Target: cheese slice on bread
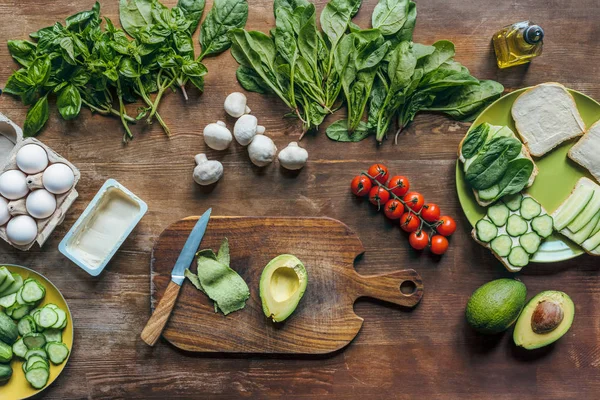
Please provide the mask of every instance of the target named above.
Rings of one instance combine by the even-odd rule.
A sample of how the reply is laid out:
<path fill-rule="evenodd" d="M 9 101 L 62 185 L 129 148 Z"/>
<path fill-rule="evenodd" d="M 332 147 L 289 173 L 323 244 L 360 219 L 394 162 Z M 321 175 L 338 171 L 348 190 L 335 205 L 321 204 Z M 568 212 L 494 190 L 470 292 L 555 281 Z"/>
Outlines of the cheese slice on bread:
<path fill-rule="evenodd" d="M 568 156 L 574 161 L 587 169 L 598 182 L 600 182 L 600 121 L 599 121 L 592 125 L 588 131 L 569 151 Z"/>
<path fill-rule="evenodd" d="M 527 90 L 518 97 L 513 104 L 511 112 L 518 132 L 522 140 L 533 156 L 540 157 L 549 152 L 562 143 L 585 133 L 586 127 L 579 113 L 574 99 L 564 86 L 558 83 L 544 83 Z"/>

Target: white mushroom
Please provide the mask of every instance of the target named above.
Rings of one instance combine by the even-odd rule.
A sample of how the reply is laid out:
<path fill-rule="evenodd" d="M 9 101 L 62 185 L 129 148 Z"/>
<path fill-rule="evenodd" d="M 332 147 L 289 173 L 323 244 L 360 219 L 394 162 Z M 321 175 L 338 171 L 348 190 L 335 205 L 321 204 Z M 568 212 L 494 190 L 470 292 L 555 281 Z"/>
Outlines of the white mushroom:
<path fill-rule="evenodd" d="M 227 128 L 225 123 L 221 121 L 217 121 L 216 123 L 211 123 L 206 126 L 203 131 L 204 140 L 208 147 L 215 150 L 225 150 L 229 146 L 233 139 L 231 132 Z"/>
<path fill-rule="evenodd" d="M 226 97 L 224 104 L 224 108 L 227 113 L 234 118 L 238 118 L 245 114 L 249 114 L 251 111 L 247 104 L 247 99 L 245 95 L 239 92 L 233 92 Z"/>
<path fill-rule="evenodd" d="M 234 135 L 239 144 L 243 146 L 249 145 L 253 138 L 257 134 L 261 134 L 265 132 L 264 126 L 259 126 L 258 122 L 256 117 L 252 115 L 247 114 L 241 116 L 236 122 L 234 128 Z"/>
<path fill-rule="evenodd" d="M 265 166 L 271 163 L 274 159 L 277 152 L 277 149 L 274 143 L 269 137 L 260 134 L 255 136 L 252 141 L 248 147 L 249 156 L 251 160 L 256 166 L 261 167 Z"/>
<path fill-rule="evenodd" d="M 300 147 L 297 142 L 292 142 L 278 154 L 278 158 L 281 166 L 289 170 L 298 170 L 302 168 L 306 163 L 308 158 L 308 153 L 306 149 Z"/>
<path fill-rule="evenodd" d="M 196 167 L 194 168 L 193 177 L 194 181 L 198 184 L 203 186 L 212 184 L 218 181 L 222 177 L 223 173 L 223 165 L 219 161 L 213 160 L 208 160 L 205 154 L 202 153 L 195 156 Z"/>

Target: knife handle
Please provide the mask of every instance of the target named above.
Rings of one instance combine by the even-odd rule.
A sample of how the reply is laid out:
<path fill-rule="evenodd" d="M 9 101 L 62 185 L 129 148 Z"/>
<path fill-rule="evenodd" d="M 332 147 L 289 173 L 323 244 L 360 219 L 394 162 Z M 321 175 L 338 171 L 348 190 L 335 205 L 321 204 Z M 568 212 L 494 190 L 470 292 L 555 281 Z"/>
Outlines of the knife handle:
<path fill-rule="evenodd" d="M 141 334 L 141 338 L 148 345 L 153 346 L 159 339 L 170 316 L 180 290 L 181 286 L 171 281 L 170 281 L 168 286 L 164 293 L 162 298 L 148 321 Z"/>

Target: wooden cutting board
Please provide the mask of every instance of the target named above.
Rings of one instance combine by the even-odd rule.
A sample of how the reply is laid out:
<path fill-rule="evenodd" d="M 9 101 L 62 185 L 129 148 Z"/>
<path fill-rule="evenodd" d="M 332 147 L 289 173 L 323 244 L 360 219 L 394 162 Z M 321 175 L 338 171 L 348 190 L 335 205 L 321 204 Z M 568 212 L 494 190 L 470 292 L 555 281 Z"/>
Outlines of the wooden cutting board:
<path fill-rule="evenodd" d="M 358 274 L 354 268 L 354 259 L 364 252 L 363 244 L 352 230 L 339 221 L 327 218 L 231 217 L 218 217 L 212 216 L 200 247 L 217 250 L 225 236 L 229 239 L 231 254 L 231 268 L 238 272 L 248 284 L 251 294 L 244 309 L 226 316 L 214 312 L 214 306 L 208 297 L 196 289 L 186 280 L 182 287 L 176 305 L 163 333 L 163 338 L 182 350 L 198 352 L 271 353 L 320 354 L 334 351 L 348 345 L 358 333 L 364 320 L 353 312 L 353 304 L 360 297 L 369 297 L 413 308 L 423 296 L 423 286 L 420 276 L 413 270 L 400 270 L 392 273 L 366 276 Z M 305 265 L 308 276 L 307 289 L 295 312 L 283 323 L 275 324 L 267 320 L 262 311 L 259 289 L 259 281 L 263 268 L 273 257 L 284 253 L 296 255 Z M 170 280 L 171 271 L 186 240 L 198 217 L 189 217 L 173 224 L 161 234 L 154 246 L 151 261 L 152 282 L 151 286 L 152 310 L 158 304 Z M 195 261 L 190 269 L 196 271 Z"/>

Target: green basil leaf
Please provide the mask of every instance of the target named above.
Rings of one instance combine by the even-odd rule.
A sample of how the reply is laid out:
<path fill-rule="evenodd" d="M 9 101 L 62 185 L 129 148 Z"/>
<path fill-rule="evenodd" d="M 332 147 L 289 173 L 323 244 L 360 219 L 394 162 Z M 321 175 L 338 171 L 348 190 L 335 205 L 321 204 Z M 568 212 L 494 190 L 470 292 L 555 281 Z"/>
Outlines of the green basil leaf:
<path fill-rule="evenodd" d="M 368 128 L 367 124 L 362 121 L 359 126 L 354 132 L 350 133 L 347 127 L 347 120 L 338 120 L 330 125 L 326 130 L 326 135 L 332 140 L 342 142 L 358 142 L 363 140 L 372 134 L 372 133 Z"/>
<path fill-rule="evenodd" d="M 207 72 L 208 72 L 206 68 L 202 63 L 198 62 L 191 62 L 184 64 L 182 67 L 182 72 L 188 76 L 201 77 L 207 74 Z"/>
<path fill-rule="evenodd" d="M 7 44 L 9 51 L 14 60 L 24 67 L 29 67 L 35 58 L 37 48 L 35 44 L 31 42 L 24 40 L 9 40 Z"/>
<path fill-rule="evenodd" d="M 380 30 L 383 35 L 387 36 L 396 34 L 404 25 L 408 19 L 409 5 L 409 0 L 379 0 L 379 2 L 376 6 L 372 14 L 372 27 Z"/>
<path fill-rule="evenodd" d="M 64 88 L 59 92 L 57 100 L 57 106 L 58 110 L 62 117 L 66 120 L 70 120 L 75 118 L 79 115 L 81 107 L 82 102 L 80 94 L 78 89 L 74 85 L 70 84 Z"/>
<path fill-rule="evenodd" d="M 511 161 L 508 165 L 505 173 L 501 180 L 498 183 L 500 191 L 496 198 L 500 198 L 507 195 L 518 193 L 526 187 L 533 172 L 534 166 L 533 162 L 527 158 L 518 158 Z"/>
<path fill-rule="evenodd" d="M 80 31 L 86 27 L 90 23 L 100 24 L 100 5 L 97 1 L 91 10 L 87 11 L 80 12 L 69 17 L 65 19 L 66 24 L 66 28 L 72 31 L 76 30 Z"/>
<path fill-rule="evenodd" d="M 191 83 L 198 89 L 201 91 L 205 90 L 204 89 L 204 79 L 201 77 L 193 76 L 189 76 L 188 78 Z"/>
<path fill-rule="evenodd" d="M 73 65 L 77 65 L 73 41 L 74 40 L 70 37 L 63 37 L 60 41 L 59 43 L 64 59 L 69 63 Z"/>
<path fill-rule="evenodd" d="M 45 56 L 40 58 L 35 59 L 27 70 L 28 76 L 33 83 L 38 86 L 43 86 L 47 82 L 50 75 L 51 67 L 50 57 Z"/>
<path fill-rule="evenodd" d="M 4 89 L 4 92 L 13 95 L 20 96 L 31 89 L 35 89 L 35 84 L 29 77 L 25 69 L 20 69 L 11 75 L 8 80 Z"/>
<path fill-rule="evenodd" d="M 121 25 L 128 34 L 133 37 L 137 37 L 139 31 L 145 28 L 153 23 L 152 6 L 155 1 L 153 0 L 119 0 L 119 14 Z"/>
<path fill-rule="evenodd" d="M 123 57 L 120 62 L 119 67 L 119 73 L 123 76 L 129 78 L 136 78 L 140 77 L 140 70 L 139 72 L 140 66 L 134 60 L 128 57 Z"/>
<path fill-rule="evenodd" d="M 191 35 L 195 32 L 200 22 L 205 6 L 205 0 L 178 0 L 177 7 L 182 10 L 187 20 L 191 22 L 188 31 Z"/>
<path fill-rule="evenodd" d="M 208 55 L 216 55 L 228 49 L 231 45 L 231 41 L 228 34 L 231 30 L 244 27 L 246 23 L 248 15 L 248 4 L 246 0 L 215 0 L 213 5 L 201 27 L 200 40 L 202 51 L 201 58 Z"/>
<path fill-rule="evenodd" d="M 483 147 L 487 140 L 488 134 L 490 129 L 490 125 L 486 123 L 477 126 L 470 131 L 465 139 L 461 149 L 462 156 L 466 159 L 469 159 L 476 155 Z"/>
<path fill-rule="evenodd" d="M 49 108 L 47 96 L 43 96 L 38 100 L 34 106 L 30 108 L 27 114 L 23 127 L 23 133 L 25 137 L 29 137 L 36 136 L 46 123 L 49 117 Z"/>
<path fill-rule="evenodd" d="M 193 55 L 194 50 L 193 47 L 193 43 L 192 39 L 187 32 L 182 31 L 178 31 L 173 34 L 174 43 L 176 48 L 180 54 L 186 54 Z"/>

